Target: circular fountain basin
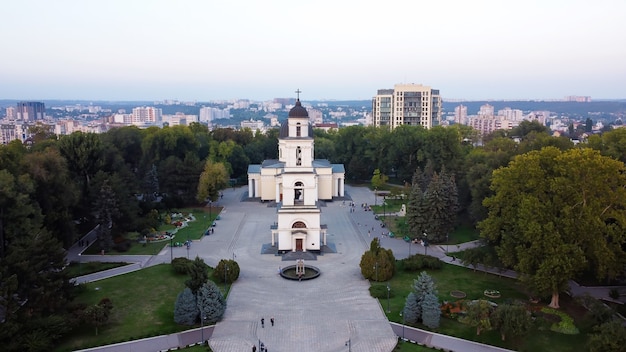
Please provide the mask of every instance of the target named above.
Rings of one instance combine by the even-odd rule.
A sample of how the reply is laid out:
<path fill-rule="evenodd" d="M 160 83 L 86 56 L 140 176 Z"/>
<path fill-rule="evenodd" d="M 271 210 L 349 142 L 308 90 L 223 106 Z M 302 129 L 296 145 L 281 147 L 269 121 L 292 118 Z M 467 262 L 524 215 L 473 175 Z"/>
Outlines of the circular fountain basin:
<path fill-rule="evenodd" d="M 290 280 L 295 280 L 297 281 L 314 279 L 320 276 L 321 273 L 319 269 L 316 267 L 304 264 L 305 273 L 300 278 L 296 273 L 296 265 L 290 265 L 285 267 L 281 269 L 280 274 L 284 278 Z"/>

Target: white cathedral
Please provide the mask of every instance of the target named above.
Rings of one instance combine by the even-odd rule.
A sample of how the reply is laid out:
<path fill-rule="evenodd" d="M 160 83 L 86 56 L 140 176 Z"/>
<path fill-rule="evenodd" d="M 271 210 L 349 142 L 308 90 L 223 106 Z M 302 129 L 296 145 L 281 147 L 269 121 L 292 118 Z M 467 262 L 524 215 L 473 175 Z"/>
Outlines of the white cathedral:
<path fill-rule="evenodd" d="M 319 251 L 326 242 L 326 226 L 320 223 L 321 213 L 318 200 L 331 200 L 335 197 L 343 197 L 345 172 L 343 164 L 330 164 L 328 160 L 314 159 L 314 144 L 313 131 L 307 111 L 302 105 L 298 97 L 295 105 L 290 111 L 287 119 L 281 126 L 278 139 L 279 160 L 266 160 L 260 165 L 248 165 L 248 197 L 259 198 L 263 201 L 275 201 L 278 206 L 278 222 L 271 227 L 271 243 L 281 253 L 292 251 Z"/>

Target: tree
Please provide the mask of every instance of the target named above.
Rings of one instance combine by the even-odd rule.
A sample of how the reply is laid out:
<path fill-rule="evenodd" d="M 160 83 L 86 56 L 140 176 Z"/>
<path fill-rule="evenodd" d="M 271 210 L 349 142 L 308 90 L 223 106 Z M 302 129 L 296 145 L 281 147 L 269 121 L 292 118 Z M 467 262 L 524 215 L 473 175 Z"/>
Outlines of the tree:
<path fill-rule="evenodd" d="M 440 305 L 437 296 L 432 292 L 425 295 L 421 303 L 422 318 L 423 324 L 432 329 L 439 327 L 441 312 Z"/>
<path fill-rule="evenodd" d="M 494 171 L 492 182 L 493 195 L 483 202 L 489 211 L 488 217 L 478 224 L 482 236 L 494 244 L 498 257 L 505 266 L 512 267 L 520 274 L 520 279 L 528 285 L 538 294 L 550 294 L 552 298 L 550 307 L 559 308 L 559 293 L 567 287 L 568 282 L 584 269 L 591 268 L 598 278 L 613 278 L 623 270 L 626 257 L 622 248 L 626 240 L 626 171 L 623 163 L 603 156 L 591 149 L 574 149 L 562 151 L 554 147 L 548 147 L 516 157 L 507 167 Z"/>
<path fill-rule="evenodd" d="M 233 260 L 228 259 L 222 259 L 215 268 L 212 274 L 214 280 L 217 281 L 227 283 L 233 283 L 239 276 L 240 272 L 240 268 L 237 262 Z"/>
<path fill-rule="evenodd" d="M 421 309 L 420 305 L 418 305 L 417 298 L 414 292 L 410 292 L 407 296 L 404 307 L 403 312 L 404 318 L 406 322 L 413 323 L 418 323 L 420 317 Z"/>
<path fill-rule="evenodd" d="M 115 193 L 109 184 L 108 180 L 105 180 L 100 190 L 99 195 L 94 205 L 95 218 L 98 225 L 97 237 L 99 248 L 105 251 L 110 251 L 113 245 L 112 230 L 114 224 L 113 219 L 119 214 L 118 204 Z"/>
<path fill-rule="evenodd" d="M 202 258 L 196 257 L 192 264 L 189 267 L 189 272 L 190 278 L 185 283 L 186 286 L 191 289 L 192 293 L 196 295 L 201 286 L 208 281 L 208 273 L 207 266 Z"/>
<path fill-rule="evenodd" d="M 427 221 L 427 206 L 424 197 L 422 186 L 422 173 L 420 169 L 416 169 L 412 179 L 411 191 L 410 191 L 406 217 L 409 226 L 410 238 L 421 238 L 422 234 L 426 231 Z"/>
<path fill-rule="evenodd" d="M 85 309 L 83 313 L 83 317 L 86 323 L 94 326 L 96 335 L 98 335 L 98 328 L 108 322 L 111 310 L 113 309 L 112 304 L 102 303 L 90 306 Z"/>
<path fill-rule="evenodd" d="M 500 330 L 502 341 L 504 341 L 506 336 L 522 336 L 526 334 L 531 330 L 533 322 L 529 311 L 522 305 L 500 304 L 495 310 L 491 316 L 491 320 L 494 326 Z"/>
<path fill-rule="evenodd" d="M 623 325 L 621 320 L 615 319 L 604 323 L 594 328 L 594 333 L 590 335 L 588 345 L 589 351 L 594 352 L 618 352 L 623 350 L 626 345 L 626 330 Z"/>
<path fill-rule="evenodd" d="M 197 302 L 200 313 L 200 319 L 203 319 L 204 324 L 215 324 L 224 314 L 226 307 L 226 301 L 216 284 L 212 281 L 209 281 L 202 285 L 197 294 Z"/>
<path fill-rule="evenodd" d="M 75 132 L 62 137 L 59 142 L 59 146 L 61 153 L 66 159 L 71 172 L 77 176 L 83 177 L 85 182 L 85 187 L 89 186 L 91 177 L 93 177 L 103 164 L 103 155 L 104 149 L 101 141 L 99 135 L 92 133 Z"/>
<path fill-rule="evenodd" d="M 417 304 L 419 308 L 418 313 L 418 319 L 423 319 L 423 314 L 422 305 L 425 299 L 428 294 L 437 294 L 437 288 L 431 276 L 424 271 L 423 270 L 413 284 L 413 291 L 415 294 Z"/>
<path fill-rule="evenodd" d="M 190 288 L 186 287 L 177 297 L 175 304 L 174 311 L 174 321 L 178 324 L 190 326 L 195 324 L 199 316 L 199 308 L 197 303 L 196 298 Z"/>
<path fill-rule="evenodd" d="M 388 175 L 387 177 L 386 175 L 381 173 L 379 169 L 375 169 L 374 172 L 373 176 L 371 180 L 371 185 L 376 189 L 381 189 L 386 183 L 388 179 Z"/>
<path fill-rule="evenodd" d="M 365 279 L 379 282 L 388 280 L 393 276 L 395 269 L 395 258 L 391 249 L 385 249 L 380 247 L 378 238 L 374 238 L 371 242 L 370 246 L 370 250 L 366 251 L 362 256 L 360 263 L 361 272 Z"/>
<path fill-rule="evenodd" d="M 143 188 L 144 200 L 148 202 L 152 202 L 156 200 L 156 196 L 159 194 L 160 190 L 157 169 L 155 164 L 152 165 L 146 174 L 143 181 Z"/>
<path fill-rule="evenodd" d="M 229 176 L 223 163 L 216 163 L 208 159 L 205 164 L 204 170 L 200 176 L 196 198 L 197 201 L 204 202 L 207 198 L 213 201 L 217 200 L 219 195 L 219 191 L 227 187 L 228 186 Z"/>
<path fill-rule="evenodd" d="M 480 335 L 481 331 L 486 330 L 490 330 L 492 326 L 491 324 L 490 317 L 493 308 L 489 302 L 485 300 L 478 300 L 467 303 L 466 310 L 466 316 L 465 318 L 468 324 L 476 327 L 476 335 Z"/>

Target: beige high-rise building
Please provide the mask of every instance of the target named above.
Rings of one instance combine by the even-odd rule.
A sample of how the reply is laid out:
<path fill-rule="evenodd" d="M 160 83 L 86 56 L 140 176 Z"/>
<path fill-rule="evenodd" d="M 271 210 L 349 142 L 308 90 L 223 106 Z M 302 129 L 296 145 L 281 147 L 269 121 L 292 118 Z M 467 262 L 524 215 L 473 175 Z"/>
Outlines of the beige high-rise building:
<path fill-rule="evenodd" d="M 393 129 L 400 125 L 420 125 L 426 128 L 439 125 L 442 113 L 442 101 L 439 91 L 420 84 L 396 84 L 393 89 L 380 89 L 372 100 L 372 115 L 374 126 L 388 126 Z"/>

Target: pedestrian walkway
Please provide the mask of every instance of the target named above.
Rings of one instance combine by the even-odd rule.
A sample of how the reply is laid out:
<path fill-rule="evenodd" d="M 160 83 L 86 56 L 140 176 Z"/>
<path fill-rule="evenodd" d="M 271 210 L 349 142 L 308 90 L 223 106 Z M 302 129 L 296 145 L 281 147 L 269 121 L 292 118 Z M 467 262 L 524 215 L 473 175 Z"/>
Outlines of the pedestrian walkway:
<path fill-rule="evenodd" d="M 301 282 L 284 280 L 277 275 L 277 268 L 290 264 L 278 256 L 262 253 L 263 246 L 270 242 L 269 226 L 275 221 L 275 208 L 256 202 L 241 202 L 246 188 L 227 189 L 219 205 L 224 207 L 213 235 L 194 241 L 189 249 L 181 247 L 171 248 L 167 247 L 156 256 L 83 256 L 81 247 L 73 246 L 68 252 L 68 258 L 81 261 L 122 261 L 132 263 L 128 266 L 81 277 L 80 282 L 92 281 L 153 265 L 170 262 L 171 257 L 199 257 L 213 267 L 222 259 L 235 259 L 241 267 L 240 277 L 232 286 L 228 299 L 228 307 L 223 319 L 216 326 L 190 330 L 182 333 L 128 342 L 122 349 L 140 352 L 168 350 L 210 338 L 210 345 L 214 352 L 246 351 L 262 342 L 272 351 L 344 351 L 347 343 L 355 351 L 393 351 L 401 327 L 404 335 L 410 330 L 409 340 L 452 351 L 504 351 L 503 349 L 388 322 L 380 305 L 368 292 L 369 282 L 363 279 L 359 267 L 360 258 L 375 235 L 380 238 L 381 246 L 392 249 L 396 258 L 401 259 L 419 252 L 425 252 L 451 264 L 465 266 L 461 262 L 447 255 L 448 249 L 444 246 L 425 247 L 385 236 L 387 231 L 373 213 L 360 208 L 361 203 L 375 204 L 374 194 L 368 188 L 346 186 L 346 193 L 356 205 L 355 211 L 350 211 L 349 202 L 327 202 L 322 211 L 322 222 L 328 225 L 328 242 L 332 243 L 337 252 L 319 256 L 314 265 L 323 271 L 319 279 Z M 514 272 L 479 266 L 475 269 L 509 277 L 516 277 Z M 479 246 L 477 241 L 454 246 L 455 251 Z M 89 350 L 113 351 L 109 345 Z M 95 233 L 90 233 L 82 239 L 95 241 Z M 275 327 L 267 323 L 272 315 L 275 319 Z M 606 289 L 597 291 L 594 296 L 608 293 Z M 260 326 L 260 318 L 265 318 L 265 327 Z"/>

